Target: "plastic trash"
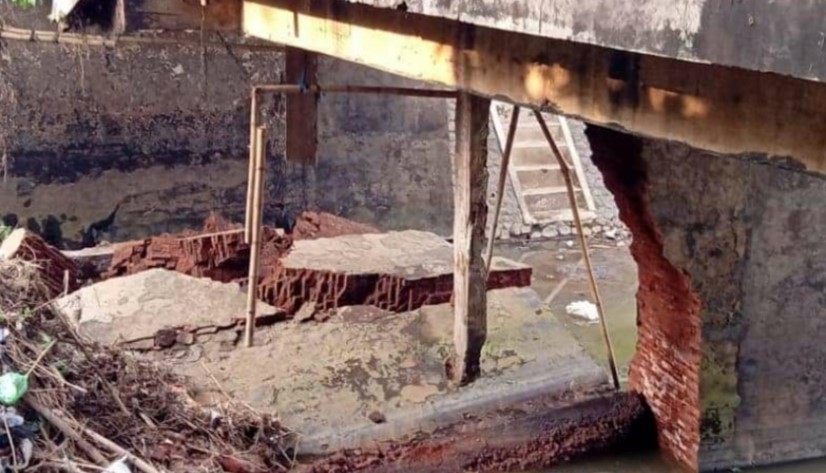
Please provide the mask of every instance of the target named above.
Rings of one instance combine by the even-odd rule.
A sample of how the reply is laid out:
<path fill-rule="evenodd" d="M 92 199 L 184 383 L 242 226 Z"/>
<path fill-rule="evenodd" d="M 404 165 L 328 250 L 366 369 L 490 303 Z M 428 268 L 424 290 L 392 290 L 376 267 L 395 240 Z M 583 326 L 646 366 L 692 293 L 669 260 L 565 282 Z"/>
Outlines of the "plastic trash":
<path fill-rule="evenodd" d="M 80 0 L 53 0 L 51 12 L 48 17 L 51 21 L 55 22 L 59 22 L 69 15 L 75 7 Z"/>
<path fill-rule="evenodd" d="M 583 319 L 591 323 L 598 322 L 599 316 L 596 305 L 588 301 L 576 301 L 566 305 L 566 311 L 569 315 Z"/>
<path fill-rule="evenodd" d="M 0 376 L 0 403 L 8 406 L 12 406 L 17 404 L 21 398 L 25 395 L 28 390 L 28 376 L 15 372 L 9 372 Z"/>
<path fill-rule="evenodd" d="M 131 470 L 126 463 L 126 457 L 123 457 L 118 460 L 112 463 L 107 466 L 103 473 L 132 473 Z"/>
<path fill-rule="evenodd" d="M 7 472 L 11 471 L 14 472 L 24 471 L 28 466 L 32 457 L 34 446 L 31 437 L 35 434 L 36 430 L 31 424 L 26 424 L 24 418 L 18 414 L 14 408 L 10 407 L 0 410 L 0 446 L 0 450 L 7 452 L 0 459 L 0 471 Z M 4 421 L 9 426 L 8 430 L 11 434 L 11 440 L 5 429 Z M 11 454 L 10 448 L 13 444 L 15 447 L 15 455 Z"/>

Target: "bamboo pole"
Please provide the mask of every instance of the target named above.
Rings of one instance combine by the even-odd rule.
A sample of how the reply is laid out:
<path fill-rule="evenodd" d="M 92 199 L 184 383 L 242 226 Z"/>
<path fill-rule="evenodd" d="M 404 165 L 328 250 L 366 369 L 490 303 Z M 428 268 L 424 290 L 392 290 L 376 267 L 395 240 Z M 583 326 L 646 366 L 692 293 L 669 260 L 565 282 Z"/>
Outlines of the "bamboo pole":
<path fill-rule="evenodd" d="M 252 225 L 252 221 L 251 214 L 253 206 L 254 183 L 254 179 L 257 155 L 258 155 L 257 147 L 256 132 L 258 112 L 257 90 L 254 87 L 251 92 L 250 136 L 249 154 L 247 192 L 245 211 L 245 223 L 244 240 L 246 244 L 250 244 Z"/>
<path fill-rule="evenodd" d="M 614 386 L 619 391 L 620 384 L 613 345 L 607 325 L 603 305 L 594 273 L 586 238 L 583 231 L 576 195 L 571 177 L 571 171 L 569 165 L 561 153 L 544 119 L 539 111 L 534 110 L 535 117 L 558 162 L 565 181 L 569 201 L 576 226 L 583 258 L 588 274 L 590 287 L 597 307 L 602 334 L 608 353 L 608 360 Z"/>
<path fill-rule="evenodd" d="M 257 303 L 257 293 L 261 243 L 260 238 L 262 223 L 265 153 L 266 131 L 265 127 L 258 127 L 255 132 L 255 147 L 256 151 L 253 184 L 253 203 L 251 211 L 250 256 L 248 279 L 247 310 L 245 329 L 245 347 L 253 347 L 253 342 Z"/>
<path fill-rule="evenodd" d="M 509 165 L 515 134 L 517 128 L 519 116 L 521 110 L 519 106 L 514 106 L 504 150 L 498 183 L 495 208 L 487 245 L 485 262 L 486 266 L 486 272 L 489 278 L 493 253 L 493 249 L 496 237 L 503 198 L 504 191 L 507 178 Z"/>

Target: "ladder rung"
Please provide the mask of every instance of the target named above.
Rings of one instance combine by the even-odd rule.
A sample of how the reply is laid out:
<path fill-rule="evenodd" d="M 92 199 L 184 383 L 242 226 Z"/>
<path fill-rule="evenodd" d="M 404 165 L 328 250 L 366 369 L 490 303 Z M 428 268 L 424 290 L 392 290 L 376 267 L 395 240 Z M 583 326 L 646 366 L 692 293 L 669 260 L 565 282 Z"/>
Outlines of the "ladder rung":
<path fill-rule="evenodd" d="M 516 140 L 513 146 L 514 149 L 529 149 L 546 148 L 550 153 L 550 146 L 547 140 L 524 140 L 522 141 Z M 567 148 L 567 144 L 562 140 L 557 139 L 556 142 L 557 145 L 560 149 Z"/>
<path fill-rule="evenodd" d="M 533 120 L 529 120 L 527 121 L 523 119 L 518 124 L 518 130 L 523 131 L 541 131 L 541 127 L 537 121 Z M 553 131 L 557 131 L 556 129 L 561 128 L 561 126 L 557 120 L 551 121 L 546 121 L 546 123 L 550 129 L 554 129 Z"/>
<path fill-rule="evenodd" d="M 518 172 L 543 171 L 547 171 L 560 170 L 560 166 L 557 164 L 534 164 L 530 165 L 523 165 L 513 166 L 513 169 Z"/>
<path fill-rule="evenodd" d="M 522 191 L 523 195 L 530 196 L 542 195 L 549 194 L 556 194 L 568 192 L 566 186 L 555 186 L 553 187 L 544 187 L 529 189 L 523 189 Z M 578 192 L 579 188 L 575 186 L 574 190 Z"/>

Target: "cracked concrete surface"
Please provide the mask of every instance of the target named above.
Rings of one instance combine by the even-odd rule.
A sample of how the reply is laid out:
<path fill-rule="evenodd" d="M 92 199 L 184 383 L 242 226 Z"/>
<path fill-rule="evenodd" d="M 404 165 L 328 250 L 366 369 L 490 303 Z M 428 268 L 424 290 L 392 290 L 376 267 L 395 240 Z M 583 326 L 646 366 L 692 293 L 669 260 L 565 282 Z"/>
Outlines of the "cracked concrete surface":
<path fill-rule="evenodd" d="M 197 400 L 207 403 L 225 401 L 219 389 L 206 373 L 204 365 L 228 393 L 253 407 L 277 413 L 284 423 L 304 435 L 302 452 L 317 453 L 360 444 L 367 441 L 402 436 L 435 429 L 447 422 L 500 403 L 545 394 L 595 392 L 608 386 L 605 372 L 591 359 L 531 289 L 522 288 L 491 291 L 489 297 L 489 339 L 483 350 L 483 378 L 469 388 L 453 391 L 446 382 L 443 362 L 452 349 L 452 311 L 449 305 L 427 306 L 409 313 L 390 314 L 371 307 L 356 306 L 341 309 L 329 321 L 319 324 L 278 324 L 258 332 L 254 349 L 229 348 L 217 341 L 205 343 L 201 360 L 160 353 L 180 372 L 198 383 Z M 387 424 L 375 425 L 366 417 L 375 410 L 387 417 Z"/>

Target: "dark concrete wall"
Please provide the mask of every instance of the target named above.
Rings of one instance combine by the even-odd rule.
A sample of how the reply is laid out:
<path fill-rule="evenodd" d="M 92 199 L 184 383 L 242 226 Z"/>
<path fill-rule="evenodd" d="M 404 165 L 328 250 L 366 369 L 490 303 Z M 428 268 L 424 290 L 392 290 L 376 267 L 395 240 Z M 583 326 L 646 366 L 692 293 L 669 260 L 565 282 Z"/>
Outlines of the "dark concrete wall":
<path fill-rule="evenodd" d="M 684 462 L 704 469 L 771 463 L 826 455 L 826 343 L 826 298 L 822 297 L 826 278 L 826 245 L 818 229 L 826 224 L 826 179 L 768 163 L 764 156 L 721 156 L 673 143 L 639 138 L 592 126 L 588 132 L 596 160 L 620 206 L 621 215 L 635 236 L 632 250 L 639 265 L 640 280 L 639 305 L 640 342 L 630 375 L 633 387 L 646 395 L 660 421 L 662 445 Z M 646 242 L 655 242 L 646 252 Z"/>
<path fill-rule="evenodd" d="M 15 217 L 21 224 L 48 231 L 49 237 L 79 241 L 84 228 L 110 214 L 121 203 L 112 240 L 122 240 L 198 226 L 212 209 L 236 219 L 242 218 L 246 191 L 250 84 L 280 81 L 283 68 L 282 51 L 243 43 L 240 39 L 209 35 L 203 47 L 195 33 L 179 44 L 124 44 L 115 48 L 7 41 L 0 44 L 0 157 L 6 154 L 5 178 L 0 186 L 0 217 Z M 283 165 L 283 115 L 280 109 L 272 117 L 268 196 L 270 204 L 281 199 L 294 209 L 319 208 L 387 228 L 423 228 L 447 233 L 452 221 L 446 103 L 441 100 L 354 96 L 342 98 L 322 97 L 321 150 L 316 169 Z M 325 83 L 400 83 L 388 75 L 325 59 L 320 76 Z"/>

